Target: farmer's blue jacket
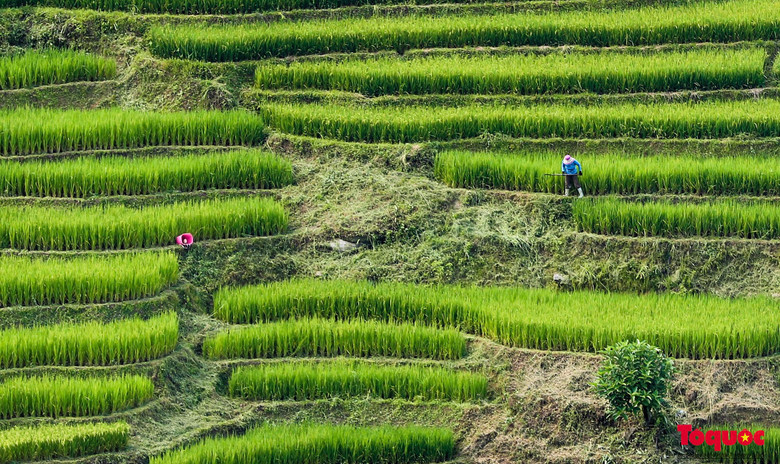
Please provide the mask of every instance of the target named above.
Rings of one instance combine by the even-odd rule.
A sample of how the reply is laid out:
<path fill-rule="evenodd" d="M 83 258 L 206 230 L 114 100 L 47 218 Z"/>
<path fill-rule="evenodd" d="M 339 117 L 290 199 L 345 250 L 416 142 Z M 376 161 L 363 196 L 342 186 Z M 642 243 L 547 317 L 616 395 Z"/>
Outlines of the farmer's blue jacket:
<path fill-rule="evenodd" d="M 569 175 L 575 175 L 583 169 L 580 164 L 575 158 L 572 163 L 568 165 L 562 162 L 562 173 Z"/>

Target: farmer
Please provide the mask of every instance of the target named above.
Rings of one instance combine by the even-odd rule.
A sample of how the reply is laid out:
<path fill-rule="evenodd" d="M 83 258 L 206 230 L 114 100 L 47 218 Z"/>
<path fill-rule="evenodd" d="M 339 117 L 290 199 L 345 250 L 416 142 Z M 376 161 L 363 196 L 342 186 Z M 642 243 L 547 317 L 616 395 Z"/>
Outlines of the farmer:
<path fill-rule="evenodd" d="M 576 186 L 580 199 L 584 196 L 578 176 L 582 175 L 582 167 L 580 163 L 570 155 L 566 155 L 562 162 L 562 172 L 565 177 L 565 190 L 564 195 L 568 196 L 571 188 Z"/>
<path fill-rule="evenodd" d="M 190 233 L 185 233 L 176 237 L 176 243 L 183 247 L 185 249 L 187 249 L 193 244 L 194 240 L 193 235 Z"/>

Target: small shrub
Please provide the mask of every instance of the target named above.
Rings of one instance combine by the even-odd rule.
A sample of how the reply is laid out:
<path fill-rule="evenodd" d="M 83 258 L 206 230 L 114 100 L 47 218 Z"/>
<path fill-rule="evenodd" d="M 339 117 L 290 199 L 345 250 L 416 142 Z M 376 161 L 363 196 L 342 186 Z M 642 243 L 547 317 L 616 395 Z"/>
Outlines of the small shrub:
<path fill-rule="evenodd" d="M 602 352 L 607 358 L 598 372 L 595 391 L 610 402 L 610 416 L 614 419 L 624 418 L 641 412 L 646 423 L 650 423 L 655 418 L 662 418 L 667 404 L 666 398 L 669 381 L 673 378 L 674 368 L 673 361 L 659 349 L 645 342 L 637 340 L 633 342 L 624 341 L 609 347 Z"/>

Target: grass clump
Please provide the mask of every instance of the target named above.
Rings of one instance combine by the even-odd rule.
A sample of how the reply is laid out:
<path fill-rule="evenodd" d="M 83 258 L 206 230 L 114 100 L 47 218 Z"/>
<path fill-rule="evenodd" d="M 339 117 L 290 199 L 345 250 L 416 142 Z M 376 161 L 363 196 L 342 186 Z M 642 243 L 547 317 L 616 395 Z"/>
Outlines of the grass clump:
<path fill-rule="evenodd" d="M 196 240 L 221 239 L 249 235 L 258 236 L 278 234 L 286 230 L 288 218 L 283 206 L 272 199 L 252 197 L 223 200 L 204 200 L 138 208 L 117 205 L 78 208 L 22 206 L 0 207 L 0 247 L 33 250 L 105 250 L 160 246 L 174 243 L 174 238 L 184 232 L 192 232 Z"/>
<path fill-rule="evenodd" d="M 63 324 L 30 328 L 15 328 L 0 331 L 0 368 L 5 369 L 47 365 L 66 366 L 102 366 L 143 362 L 161 357 L 171 352 L 178 342 L 179 322 L 176 313 L 170 312 L 145 320 L 135 318 L 103 324 L 94 321 L 78 324 Z"/>
<path fill-rule="evenodd" d="M 264 106 L 264 112 L 270 125 L 285 133 L 337 139 L 359 142 L 414 142 L 471 138 L 490 133 L 532 138 L 597 138 L 620 137 L 651 138 L 718 138 L 740 136 L 773 137 L 780 132 L 780 101 L 763 99 L 755 101 L 707 101 L 695 103 L 626 103 L 611 105 L 589 105 L 555 104 L 523 107 L 495 104 L 454 107 L 424 106 L 359 107 L 348 105 L 324 104 L 271 104 Z"/>
<path fill-rule="evenodd" d="M 764 444 L 760 446 L 753 443 L 745 446 L 737 439 L 737 444 L 729 446 L 722 445 L 721 449 L 716 451 L 714 447 L 705 443 L 694 447 L 696 456 L 714 462 L 758 464 L 770 464 L 780 461 L 780 427 L 767 427 L 759 425 L 731 425 L 700 428 L 705 433 L 710 430 L 723 431 L 735 431 L 740 432 L 746 429 L 752 434 L 759 430 L 764 430 Z M 731 433 L 726 440 L 731 440 Z"/>
<path fill-rule="evenodd" d="M 154 385 L 148 377 L 135 375 L 127 375 L 99 378 L 73 378 L 45 375 L 30 377 L 20 376 L 11 378 L 0 383 L 0 418 L 7 419 L 22 417 L 78 417 L 104 415 L 113 413 L 141 405 L 150 399 L 154 393 Z"/>
<path fill-rule="evenodd" d="M 116 62 L 111 59 L 73 50 L 63 50 L 52 49 L 48 50 L 30 50 L 23 53 L 0 57 L 0 90 L 5 90 L 81 81 L 93 81 L 113 79 L 116 75 Z"/>
<path fill-rule="evenodd" d="M 152 458 L 149 464 L 275 464 L 281 462 L 289 464 L 360 464 L 378 463 L 389 464 L 419 464 L 448 461 L 455 456 L 455 439 L 452 431 L 448 429 L 411 426 L 401 427 L 358 427 L 339 425 L 296 424 L 292 425 L 264 425 L 250 430 L 242 436 L 233 436 L 222 438 L 206 438 L 196 444 Z"/>
<path fill-rule="evenodd" d="M 249 323 L 282 320 L 292 317 L 314 317 L 344 319 L 359 318 L 386 321 L 403 321 L 439 327 L 452 327 L 508 345 L 533 349 L 595 352 L 621 341 L 640 339 L 659 347 L 668 355 L 680 358 L 746 358 L 771 355 L 780 352 L 780 333 L 776 330 L 780 320 L 773 300 L 767 297 L 731 300 L 707 296 L 687 296 L 664 294 L 639 295 L 588 291 L 568 292 L 510 287 L 485 288 L 452 286 L 424 286 L 395 283 L 374 284 L 363 281 L 327 281 L 302 279 L 217 291 L 214 302 L 216 318 L 233 323 Z"/>
<path fill-rule="evenodd" d="M 639 54 L 609 52 L 593 53 L 561 53 L 494 56 L 425 56 L 409 59 L 381 57 L 370 59 L 353 59 L 341 61 L 298 61 L 287 64 L 270 64 L 257 67 L 256 86 L 270 89 L 317 89 L 355 92 L 370 96 L 393 94 L 522 94 L 590 92 L 605 93 L 756 87 L 764 84 L 763 68 L 767 51 L 758 47 L 735 50 L 708 49 Z"/>
<path fill-rule="evenodd" d="M 599 198 L 576 202 L 573 206 L 573 219 L 579 230 L 594 233 L 608 235 L 682 237 L 730 237 L 750 239 L 771 239 L 780 237 L 780 208 L 763 202 L 743 202 L 730 199 L 709 201 L 705 203 L 674 203 L 667 201 L 634 202 L 613 198 Z"/>
<path fill-rule="evenodd" d="M 442 330 L 411 324 L 391 324 L 374 321 L 355 320 L 343 321 L 305 318 L 298 320 L 293 320 L 232 329 L 206 339 L 203 346 L 204 355 L 212 359 L 288 357 L 289 356 L 353 356 L 364 357 L 381 356 L 409 358 L 460 359 L 466 352 L 466 342 L 461 333 L 453 329 Z"/>
<path fill-rule="evenodd" d="M 128 149 L 149 146 L 199 145 L 256 145 L 265 140 L 265 126 L 260 116 L 244 111 L 201 111 L 164 113 L 127 110 L 116 108 L 88 110 L 62 110 L 39 108 L 20 108 L 0 111 L 0 154 L 7 156 L 103 149 Z"/>
<path fill-rule="evenodd" d="M 716 2 L 694 2 L 685 5 L 653 6 L 637 9 L 553 12 L 536 14 L 527 12 L 477 15 L 465 14 L 433 17 L 421 15 L 397 17 L 375 16 L 368 18 L 327 19 L 300 22 L 291 27 L 289 22 L 283 21 L 266 24 L 158 26 L 150 29 L 150 48 L 159 57 L 193 59 L 207 61 L 237 61 L 270 57 L 364 51 L 423 49 L 437 47 L 555 45 L 577 44 L 590 46 L 645 45 L 668 43 L 730 42 L 758 40 L 777 40 L 780 36 L 780 13 L 774 0 L 732 0 Z"/>
<path fill-rule="evenodd" d="M 20 461 L 47 460 L 63 458 L 75 458 L 95 454 L 118 451 L 124 449 L 127 445 L 130 429 L 127 423 L 119 421 L 111 423 L 94 423 L 73 425 L 57 424 L 28 427 L 17 427 L 0 431 L 0 463 L 7 463 Z"/>
<path fill-rule="evenodd" d="M 292 163 L 277 155 L 259 150 L 247 150 L 224 153 L 211 153 L 200 155 L 180 155 L 173 157 L 108 157 L 96 159 L 87 157 L 71 160 L 23 162 L 10 161 L 0 162 L 0 176 L 4 179 L 3 194 L 11 196 L 43 196 L 81 198 L 99 195 L 139 195 L 175 191 L 193 191 L 209 189 L 257 189 L 278 188 L 294 183 Z"/>
<path fill-rule="evenodd" d="M 466 401 L 481 399 L 487 397 L 487 380 L 484 375 L 467 372 L 456 372 L 445 368 L 413 366 L 381 366 L 356 362 L 338 360 L 326 362 L 316 362 L 276 363 L 250 367 L 239 367 L 234 370 L 229 381 L 229 394 L 233 397 L 260 401 L 283 400 L 311 400 L 324 398 L 369 396 L 388 399 L 394 398 L 429 401 L 433 400 Z"/>
<path fill-rule="evenodd" d="M 587 175 L 580 179 L 587 193 L 594 194 L 687 194 L 710 195 L 780 195 L 780 179 L 770 157 L 750 156 L 711 158 L 683 154 L 675 155 L 640 156 L 615 153 L 585 153 L 576 157 L 582 162 Z M 560 177 L 544 176 L 549 173 L 560 173 L 560 166 L 564 153 L 542 152 L 499 153 L 492 152 L 446 151 L 436 155 L 434 166 L 436 178 L 453 187 L 506 189 L 550 193 L 562 193 L 564 183 Z"/>
<path fill-rule="evenodd" d="M 141 253 L 132 254 L 80 257 L 65 259 L 50 257 L 46 259 L 7 255 L 0 257 L 0 306 L 71 304 L 88 304 L 127 300 L 154 295 L 178 279 L 178 259 L 174 253 Z"/>

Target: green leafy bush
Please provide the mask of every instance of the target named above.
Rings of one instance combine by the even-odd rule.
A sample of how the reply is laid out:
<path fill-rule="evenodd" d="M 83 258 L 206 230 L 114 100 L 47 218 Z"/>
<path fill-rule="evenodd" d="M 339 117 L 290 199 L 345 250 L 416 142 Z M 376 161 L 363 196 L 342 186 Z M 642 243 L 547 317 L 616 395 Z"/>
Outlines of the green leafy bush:
<path fill-rule="evenodd" d="M 615 419 L 623 418 L 641 413 L 646 423 L 650 423 L 655 418 L 662 417 L 667 406 L 666 394 L 675 369 L 672 361 L 659 349 L 645 342 L 637 340 L 633 342 L 624 341 L 609 347 L 602 352 L 606 358 L 598 372 L 597 379 L 594 385 L 597 393 L 610 403 L 610 416 Z"/>

